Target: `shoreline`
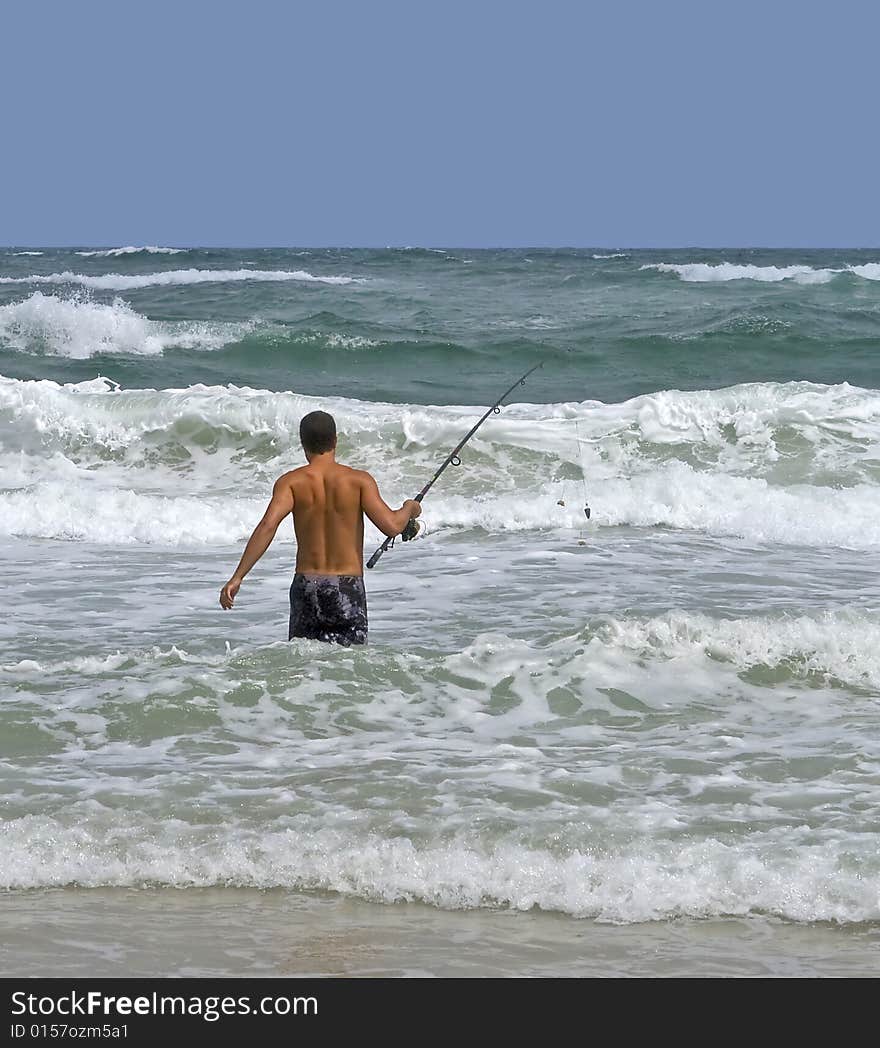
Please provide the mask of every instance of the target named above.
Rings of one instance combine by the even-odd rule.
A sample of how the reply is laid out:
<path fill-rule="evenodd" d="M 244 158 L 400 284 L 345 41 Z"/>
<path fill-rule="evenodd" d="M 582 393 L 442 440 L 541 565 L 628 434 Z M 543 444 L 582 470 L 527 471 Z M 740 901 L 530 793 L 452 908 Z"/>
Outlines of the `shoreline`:
<path fill-rule="evenodd" d="M 0 954 L 0 975 L 7 977 L 493 977 L 861 977 L 879 975 L 880 924 L 841 926 L 825 924 L 799 925 L 762 917 L 670 921 L 617 926 L 540 911 L 481 910 L 441 911 L 418 903 L 374 904 L 328 894 L 233 888 L 183 889 L 58 889 L 0 892 L 0 920 L 5 928 Z"/>

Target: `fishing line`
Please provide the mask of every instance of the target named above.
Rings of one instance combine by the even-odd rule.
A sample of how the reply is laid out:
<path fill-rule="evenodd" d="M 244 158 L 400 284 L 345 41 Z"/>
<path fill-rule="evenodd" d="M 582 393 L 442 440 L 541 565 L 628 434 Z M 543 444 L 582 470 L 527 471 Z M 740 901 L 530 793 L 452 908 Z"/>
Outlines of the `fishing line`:
<path fill-rule="evenodd" d="M 584 503 L 583 511 L 588 522 L 591 517 L 591 510 L 589 505 L 586 478 L 586 467 L 583 454 L 583 446 L 580 435 L 579 428 L 579 422 L 576 417 L 575 424 L 577 441 L 578 445 L 579 457 L 582 472 L 582 476 Z"/>
<path fill-rule="evenodd" d="M 576 437 L 578 449 L 578 456 L 582 474 L 583 496 L 584 501 L 583 510 L 587 522 L 591 519 L 591 509 L 589 505 L 586 478 L 586 467 L 583 454 L 583 443 L 580 436 L 579 427 L 579 420 L 575 418 Z M 578 545 L 586 545 L 583 526 L 579 530 Z M 558 501 L 557 505 L 565 507 L 566 503 L 564 498 Z"/>

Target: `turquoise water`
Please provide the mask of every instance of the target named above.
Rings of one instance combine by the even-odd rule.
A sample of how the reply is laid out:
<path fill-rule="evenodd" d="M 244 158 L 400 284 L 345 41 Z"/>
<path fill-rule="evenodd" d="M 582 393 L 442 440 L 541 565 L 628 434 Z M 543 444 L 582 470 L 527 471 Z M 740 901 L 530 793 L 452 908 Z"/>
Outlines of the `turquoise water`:
<path fill-rule="evenodd" d="M 175 255 L 138 253 L 104 257 L 45 250 L 40 256 L 3 254 L 2 280 L 53 279 L 43 283 L 0 283 L 0 374 L 78 382 L 100 372 L 128 387 L 230 383 L 264 389 L 415 403 L 485 403 L 513 372 L 524 371 L 536 358 L 548 361 L 545 371 L 522 399 L 544 402 L 594 398 L 612 402 L 662 389 L 707 389 L 747 382 L 800 379 L 871 387 L 875 380 L 878 251 L 634 251 L 588 250 L 451 251 L 418 250 L 185 251 Z M 78 293 L 107 306 L 119 297 L 148 322 L 140 332 L 128 314 L 56 316 L 42 297 L 74 302 Z M 642 267 L 666 263 L 729 268 L 680 275 Z M 235 281 L 201 282 L 206 270 L 233 273 Z M 761 279 L 716 279 L 747 273 L 752 266 Z M 78 278 L 69 284 L 54 279 L 66 273 Z M 271 279 L 246 279 L 250 269 Z"/>
<path fill-rule="evenodd" d="M 880 918 L 880 752 L 875 731 L 880 691 L 880 386 L 880 251 L 109 250 L 14 249 L 0 253 L 0 555 L 16 611 L 0 624 L 0 885 L 13 893 L 56 887 L 286 888 L 384 904 L 410 899 L 445 911 L 505 907 L 637 926 L 681 917 L 870 926 Z M 372 644 L 361 652 L 283 641 L 294 548 L 288 528 L 247 580 L 233 613 L 221 613 L 216 599 L 279 474 L 301 462 L 296 435 L 300 415 L 319 406 L 337 416 L 342 459 L 374 472 L 389 502 L 411 496 L 490 402 L 536 360 L 545 364 L 478 435 L 424 503 L 429 537 L 391 551 L 368 577 Z"/>

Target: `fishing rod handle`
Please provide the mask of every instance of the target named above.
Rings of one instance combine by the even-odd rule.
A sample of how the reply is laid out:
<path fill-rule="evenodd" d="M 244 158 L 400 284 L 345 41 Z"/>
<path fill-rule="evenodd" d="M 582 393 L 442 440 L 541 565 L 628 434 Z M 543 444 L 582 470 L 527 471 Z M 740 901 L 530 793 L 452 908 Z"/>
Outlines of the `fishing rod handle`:
<path fill-rule="evenodd" d="M 380 547 L 378 547 L 367 563 L 367 568 L 370 569 L 374 568 L 376 564 L 389 547 L 391 542 L 390 538 L 386 538 Z"/>

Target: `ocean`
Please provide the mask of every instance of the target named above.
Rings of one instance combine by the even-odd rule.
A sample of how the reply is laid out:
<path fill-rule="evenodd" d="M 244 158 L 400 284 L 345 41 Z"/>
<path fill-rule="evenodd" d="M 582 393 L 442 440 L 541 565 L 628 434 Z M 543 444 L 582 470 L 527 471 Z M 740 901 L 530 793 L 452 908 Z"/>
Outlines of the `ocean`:
<path fill-rule="evenodd" d="M 880 369 L 880 250 L 540 249 L 230 250 L 132 246 L 102 249 L 0 248 L 0 566 L 6 578 L 0 645 L 0 966 L 1 974 L 695 975 L 877 974 L 880 942 Z M 367 576 L 371 643 L 361 650 L 285 640 L 295 548 L 287 522 L 227 614 L 217 600 L 280 474 L 302 463 L 297 422 L 316 407 L 337 417 L 340 460 L 372 472 L 392 506 L 415 494 L 482 412 L 529 366 L 542 365 L 481 428 L 423 503 L 428 536 L 393 548 Z M 367 556 L 382 538 L 368 525 Z"/>

